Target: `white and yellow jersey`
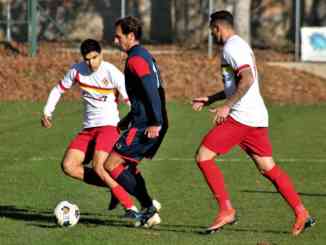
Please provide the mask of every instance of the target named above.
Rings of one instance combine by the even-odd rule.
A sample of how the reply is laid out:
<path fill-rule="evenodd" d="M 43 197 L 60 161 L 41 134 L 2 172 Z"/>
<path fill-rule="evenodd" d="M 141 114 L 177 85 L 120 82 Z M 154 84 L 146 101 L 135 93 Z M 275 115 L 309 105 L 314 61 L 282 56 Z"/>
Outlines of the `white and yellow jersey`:
<path fill-rule="evenodd" d="M 107 62 L 102 61 L 98 69 L 94 72 L 91 71 L 85 62 L 81 62 L 73 65 L 69 70 L 64 77 L 51 91 L 48 99 L 43 111 L 46 116 L 51 116 L 55 109 L 56 105 L 60 99 L 61 95 L 66 91 L 70 89 L 73 85 L 78 84 L 81 91 L 81 96 L 84 103 L 84 115 L 83 128 L 95 127 L 109 125 L 116 126 L 120 119 L 119 117 L 118 104 L 118 97 L 120 94 L 125 101 L 129 100 L 127 94 L 125 87 L 125 79 L 123 73 L 113 65 Z"/>
<path fill-rule="evenodd" d="M 224 85 L 224 91 L 227 97 L 229 97 L 235 93 L 238 81 L 239 81 L 239 74 L 245 69 L 251 69 L 252 74 L 254 79 L 253 83 L 247 92 L 231 109 L 230 115 L 237 121 L 248 126 L 259 127 L 268 127 L 268 113 L 260 92 L 259 87 L 258 75 L 253 52 L 249 45 L 239 36 L 235 35 L 228 39 L 223 48 L 221 60 L 221 66 Z"/>

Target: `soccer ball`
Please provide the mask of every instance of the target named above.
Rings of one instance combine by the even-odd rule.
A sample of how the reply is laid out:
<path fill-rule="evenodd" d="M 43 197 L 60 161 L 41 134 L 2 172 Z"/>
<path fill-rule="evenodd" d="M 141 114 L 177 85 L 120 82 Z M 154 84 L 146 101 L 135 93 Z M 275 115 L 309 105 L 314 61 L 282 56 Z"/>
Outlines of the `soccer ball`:
<path fill-rule="evenodd" d="M 57 224 L 62 227 L 71 227 L 77 224 L 79 220 L 80 216 L 80 212 L 78 206 L 67 201 L 62 201 L 58 203 L 54 210 L 54 216 L 55 214 Z"/>

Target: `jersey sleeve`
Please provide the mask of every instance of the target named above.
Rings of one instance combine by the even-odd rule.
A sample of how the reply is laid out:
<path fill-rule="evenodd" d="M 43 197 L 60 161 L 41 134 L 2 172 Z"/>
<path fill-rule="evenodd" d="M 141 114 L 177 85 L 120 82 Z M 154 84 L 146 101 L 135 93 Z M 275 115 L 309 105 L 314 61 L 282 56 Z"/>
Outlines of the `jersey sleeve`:
<path fill-rule="evenodd" d="M 225 49 L 223 53 L 223 56 L 225 60 L 232 68 L 237 76 L 245 69 L 251 68 L 250 67 L 252 57 L 250 54 L 249 50 L 241 50 L 234 48 L 227 48 L 229 49 Z"/>
<path fill-rule="evenodd" d="M 77 70 L 73 68 L 71 68 L 65 75 L 63 79 L 60 81 L 59 81 L 58 85 L 61 91 L 64 92 L 70 89 L 75 83 L 76 82 Z"/>
<path fill-rule="evenodd" d="M 130 71 L 134 73 L 140 79 L 142 87 L 144 91 L 146 96 L 145 101 L 145 106 L 147 109 L 146 111 L 150 120 L 151 125 L 154 126 L 163 125 L 162 106 L 158 88 L 160 85 L 158 78 L 152 70 L 153 68 L 151 64 L 141 56 L 134 56 L 129 58 L 127 64 Z"/>
<path fill-rule="evenodd" d="M 72 87 L 75 82 L 75 77 L 77 73 L 75 69 L 70 69 L 66 74 L 63 79 L 59 81 L 57 85 L 54 86 L 50 92 L 45 106 L 44 107 L 43 111 L 44 115 L 49 116 L 51 117 L 56 107 L 56 106 L 60 99 L 63 93 Z"/>
<path fill-rule="evenodd" d="M 124 102 L 128 103 L 129 102 L 128 95 L 126 91 L 125 82 L 125 77 L 123 73 L 116 67 L 113 65 L 111 65 L 110 68 L 110 74 L 111 80 L 115 88 L 117 88 L 117 89 L 119 93 L 122 97 Z"/>
<path fill-rule="evenodd" d="M 54 112 L 56 106 L 60 99 L 63 92 L 58 83 L 51 91 L 49 94 L 46 104 L 44 107 L 43 112 L 43 114 L 47 116 L 52 117 L 52 113 Z"/>

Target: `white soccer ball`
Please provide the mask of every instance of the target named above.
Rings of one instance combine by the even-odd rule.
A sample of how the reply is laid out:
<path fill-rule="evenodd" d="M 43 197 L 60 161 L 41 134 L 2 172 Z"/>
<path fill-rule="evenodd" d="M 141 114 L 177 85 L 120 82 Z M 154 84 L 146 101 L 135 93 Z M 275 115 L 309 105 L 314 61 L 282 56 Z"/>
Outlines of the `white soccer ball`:
<path fill-rule="evenodd" d="M 62 201 L 58 203 L 54 210 L 54 214 L 56 218 L 57 224 L 62 227 L 71 227 L 77 224 L 79 220 L 80 216 L 80 212 L 78 206 L 75 204 L 71 203 L 67 201 Z"/>

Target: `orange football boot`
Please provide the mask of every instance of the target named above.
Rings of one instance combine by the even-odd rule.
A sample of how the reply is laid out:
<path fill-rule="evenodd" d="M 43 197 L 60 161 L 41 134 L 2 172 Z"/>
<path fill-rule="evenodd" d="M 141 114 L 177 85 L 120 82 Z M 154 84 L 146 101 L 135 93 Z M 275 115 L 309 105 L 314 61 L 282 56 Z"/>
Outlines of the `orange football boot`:
<path fill-rule="evenodd" d="M 220 211 L 214 220 L 214 221 L 211 226 L 207 228 L 205 233 L 209 234 L 214 233 L 218 231 L 224 226 L 228 224 L 232 225 L 236 223 L 237 221 L 236 214 L 236 210 L 232 208 L 231 209 L 225 210 Z"/>
<path fill-rule="evenodd" d="M 314 225 L 315 225 L 316 222 L 314 218 L 310 216 L 307 210 L 303 210 L 296 218 L 296 221 L 294 225 L 293 226 L 292 231 L 292 235 L 295 236 L 299 235 L 300 233 L 304 232 L 305 229 Z"/>

